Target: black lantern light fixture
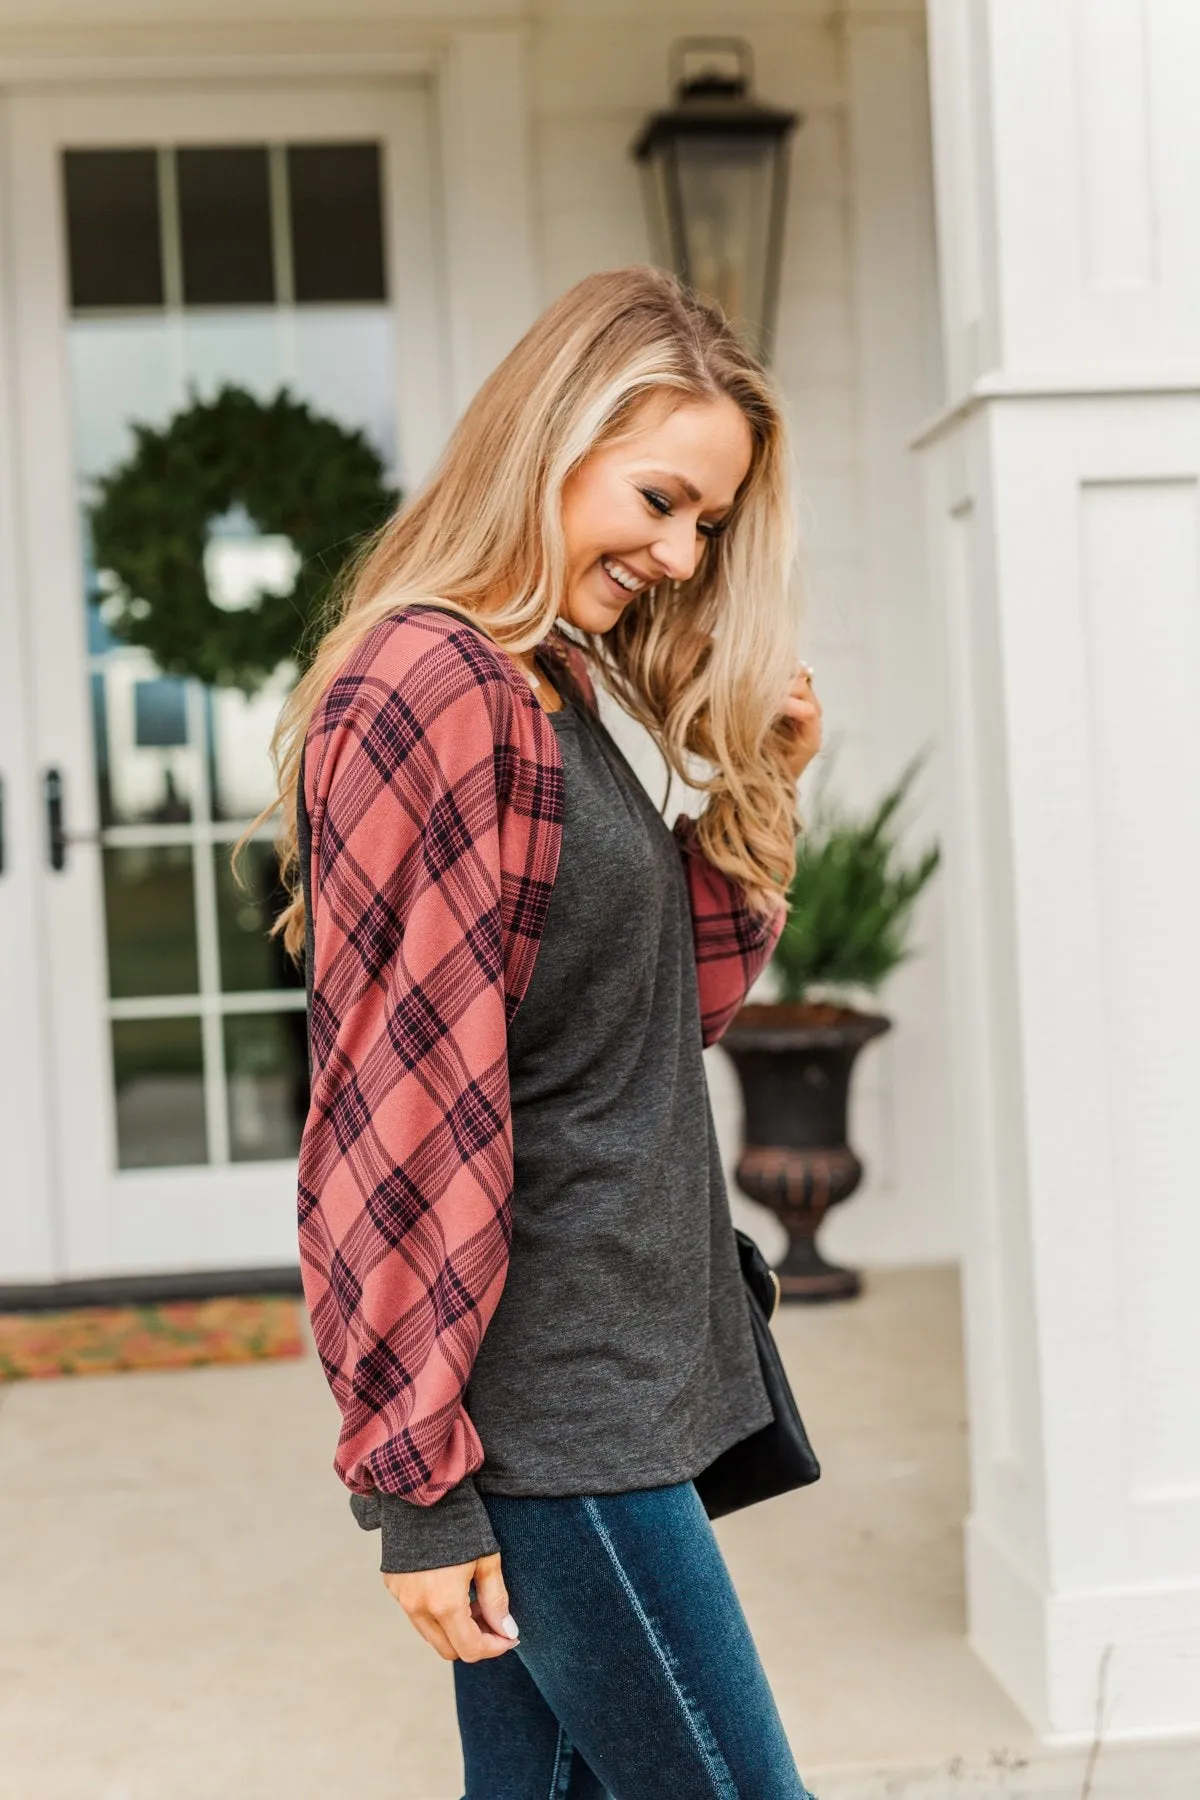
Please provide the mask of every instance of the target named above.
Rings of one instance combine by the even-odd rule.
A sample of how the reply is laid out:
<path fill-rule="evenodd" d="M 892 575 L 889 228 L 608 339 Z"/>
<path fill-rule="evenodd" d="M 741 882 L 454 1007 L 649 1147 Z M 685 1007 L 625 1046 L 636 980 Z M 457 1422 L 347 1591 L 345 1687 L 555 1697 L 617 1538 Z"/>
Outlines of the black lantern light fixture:
<path fill-rule="evenodd" d="M 671 47 L 671 70 L 676 104 L 650 117 L 630 150 L 640 167 L 653 255 L 697 292 L 717 302 L 760 357 L 769 352 L 777 299 L 785 213 L 788 143 L 802 116 L 764 105 L 753 97 L 753 64 L 751 47 L 741 38 L 683 38 Z M 703 56 L 706 60 L 689 77 L 686 62 Z"/>

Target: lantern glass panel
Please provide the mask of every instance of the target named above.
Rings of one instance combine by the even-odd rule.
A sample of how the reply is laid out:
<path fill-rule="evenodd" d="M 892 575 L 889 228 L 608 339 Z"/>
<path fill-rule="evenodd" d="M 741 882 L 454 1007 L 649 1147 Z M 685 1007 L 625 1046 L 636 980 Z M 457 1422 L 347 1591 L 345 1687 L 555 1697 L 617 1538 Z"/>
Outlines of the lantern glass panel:
<path fill-rule="evenodd" d="M 661 144 L 653 153 L 640 163 L 644 210 L 648 226 L 651 256 L 661 268 L 678 269 L 676 237 L 679 231 L 678 198 L 675 177 L 673 147 Z"/>
<path fill-rule="evenodd" d="M 773 252 L 771 237 L 773 188 L 777 161 L 775 140 L 760 135 L 705 137 L 689 134 L 678 139 L 676 152 L 687 277 L 694 289 L 718 301 L 731 321 L 755 348 L 761 344 Z"/>

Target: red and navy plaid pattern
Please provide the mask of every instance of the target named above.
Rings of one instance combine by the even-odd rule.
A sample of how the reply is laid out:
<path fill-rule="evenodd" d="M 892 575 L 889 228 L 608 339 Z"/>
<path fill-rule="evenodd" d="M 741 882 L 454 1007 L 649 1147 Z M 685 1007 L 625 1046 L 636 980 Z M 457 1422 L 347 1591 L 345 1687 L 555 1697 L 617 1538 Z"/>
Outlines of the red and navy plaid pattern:
<path fill-rule="evenodd" d="M 781 907 L 775 918 L 768 920 L 748 909 L 742 890 L 704 857 L 697 843 L 695 821 L 683 813 L 675 819 L 673 830 L 684 857 L 690 895 L 704 1046 L 710 1046 L 720 1038 L 745 1000 L 748 989 L 768 961 L 783 927 L 787 911 Z"/>
<path fill-rule="evenodd" d="M 461 1402 L 476 1353 L 504 1285 L 511 1233 L 512 1152 L 506 1029 L 529 983 L 559 859 L 563 798 L 561 761 L 553 729 L 518 669 L 474 627 L 433 606 L 412 608 L 372 629 L 328 688 L 305 737 L 305 799 L 311 836 L 311 1101 L 300 1147 L 298 1200 L 302 1270 L 316 1346 L 343 1420 L 334 1468 L 346 1486 L 362 1494 L 377 1489 L 429 1505 L 482 1465 L 483 1449 Z M 769 955 L 782 923 L 757 920 L 735 887 L 697 852 L 688 820 L 675 822 L 690 886 L 705 1043 L 719 1036 Z M 550 644 L 595 705 L 583 658 L 556 635 Z"/>

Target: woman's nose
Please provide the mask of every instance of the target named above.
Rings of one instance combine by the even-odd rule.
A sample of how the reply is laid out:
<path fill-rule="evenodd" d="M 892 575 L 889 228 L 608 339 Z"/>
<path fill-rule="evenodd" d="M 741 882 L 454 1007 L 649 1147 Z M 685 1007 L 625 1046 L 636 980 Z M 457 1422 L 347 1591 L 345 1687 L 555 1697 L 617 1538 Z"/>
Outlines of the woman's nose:
<path fill-rule="evenodd" d="M 663 532 L 653 546 L 651 553 L 667 578 L 678 581 L 688 581 L 694 574 L 700 551 L 700 546 L 694 526 L 680 520 L 680 529 Z"/>

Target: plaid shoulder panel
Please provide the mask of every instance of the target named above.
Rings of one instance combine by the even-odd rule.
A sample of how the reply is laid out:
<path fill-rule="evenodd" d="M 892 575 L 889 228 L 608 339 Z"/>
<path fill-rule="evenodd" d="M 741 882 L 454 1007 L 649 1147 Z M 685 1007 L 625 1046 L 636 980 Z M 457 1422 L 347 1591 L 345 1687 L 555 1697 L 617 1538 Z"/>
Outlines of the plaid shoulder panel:
<path fill-rule="evenodd" d="M 441 610 L 417 606 L 374 627 L 331 683 L 310 724 L 305 747 L 306 796 L 312 843 L 309 883 L 313 911 L 312 1092 L 299 1157 L 299 1227 L 304 1286 L 319 1356 L 343 1418 L 334 1468 L 351 1491 L 385 1491 L 430 1505 L 480 1466 L 484 1455 L 461 1396 L 504 1283 L 511 1232 L 512 1155 L 506 1027 L 529 982 L 557 867 L 562 823 L 562 768 L 553 730 L 527 684 L 479 630 Z"/>
<path fill-rule="evenodd" d="M 706 1048 L 720 1038 L 745 1000 L 747 992 L 768 961 L 783 928 L 787 911 L 781 907 L 774 918 L 765 918 L 748 907 L 741 887 L 706 859 L 699 847 L 694 820 L 681 812 L 672 827 L 684 861 L 690 895 L 703 1039 Z"/>

